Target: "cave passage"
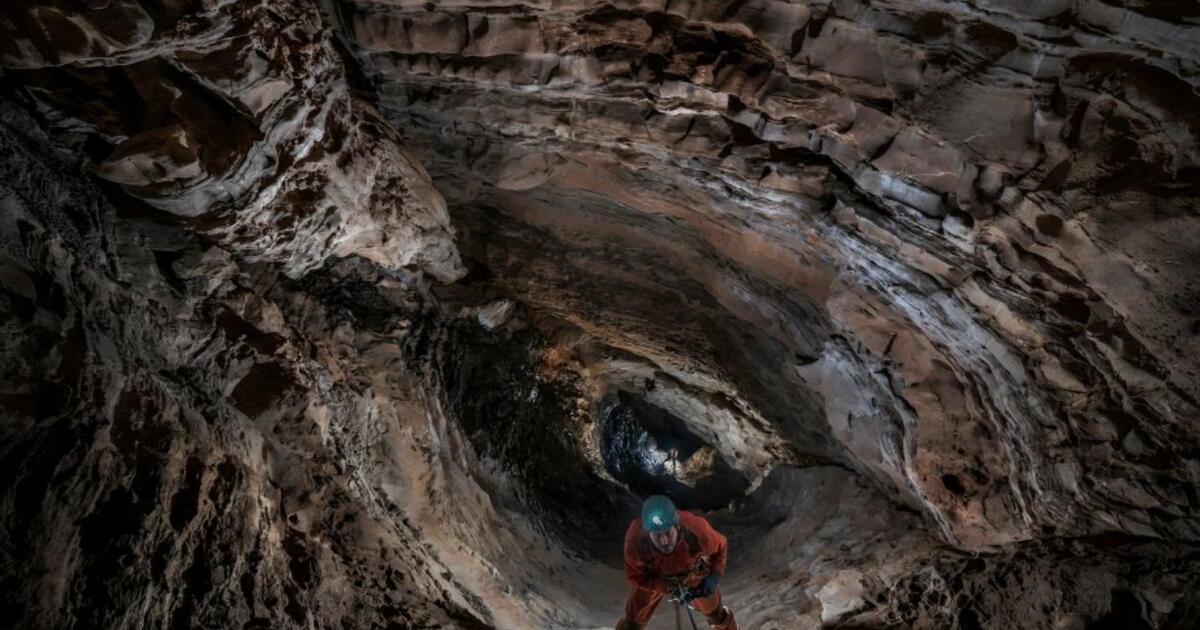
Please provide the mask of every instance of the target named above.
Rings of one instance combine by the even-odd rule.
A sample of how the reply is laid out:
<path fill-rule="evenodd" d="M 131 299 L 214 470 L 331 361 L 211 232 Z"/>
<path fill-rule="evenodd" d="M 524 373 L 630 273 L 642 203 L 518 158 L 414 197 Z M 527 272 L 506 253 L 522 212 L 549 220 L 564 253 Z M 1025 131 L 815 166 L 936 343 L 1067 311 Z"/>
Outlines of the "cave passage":
<path fill-rule="evenodd" d="M 735 498 L 743 495 L 750 485 L 746 477 L 729 466 L 715 449 L 690 430 L 683 420 L 667 411 L 625 391 L 620 391 L 605 398 L 601 406 L 599 428 L 601 435 L 600 442 L 606 471 L 639 497 L 663 493 L 682 508 L 708 510 L 724 508 Z"/>
<path fill-rule="evenodd" d="M 1195 3 L 1098 0 L 746 0 L 670 2 L 323 0 L 14 2 L 0 3 L 0 286 L 0 618 L 12 629 L 389 628 L 588 630 L 615 627 L 632 588 L 622 555 L 643 498 L 659 493 L 708 520 L 729 542 L 719 589 L 742 627 L 763 630 L 1194 630 L 1200 627 L 1200 186 L 1200 12 Z M 669 630 L 675 607 L 667 601 L 644 630 Z M 700 577 L 701 561 L 650 578 Z"/>

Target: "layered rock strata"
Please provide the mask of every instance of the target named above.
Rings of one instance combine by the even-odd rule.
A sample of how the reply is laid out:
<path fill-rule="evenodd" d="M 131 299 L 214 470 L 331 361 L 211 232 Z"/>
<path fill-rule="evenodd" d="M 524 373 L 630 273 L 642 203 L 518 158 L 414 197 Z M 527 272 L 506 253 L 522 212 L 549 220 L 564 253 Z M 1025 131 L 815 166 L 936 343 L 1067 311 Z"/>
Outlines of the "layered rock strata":
<path fill-rule="evenodd" d="M 342 2 L 340 15 L 385 108 L 448 198 L 468 256 L 487 268 L 502 291 L 569 321 L 604 344 L 639 358 L 642 366 L 593 369 L 603 383 L 635 388 L 643 375 L 689 393 L 659 400 L 720 443 L 722 429 L 737 425 L 767 457 L 749 466 L 738 443 L 720 445 L 754 475 L 804 454 L 833 458 L 866 473 L 899 499 L 928 513 L 954 543 L 975 549 L 1056 534 L 1123 533 L 1176 540 L 1196 540 L 1197 294 L 1188 279 L 1196 263 L 1197 67 L 1200 33 L 1190 12 L 1103 3 L 740 2 L 466 3 Z"/>
<path fill-rule="evenodd" d="M 0 8 L 0 374 L 0 613 L 18 627 L 610 628 L 622 609 L 619 538 L 639 499 L 606 471 L 605 456 L 658 456 L 641 442 L 614 454 L 604 401 L 629 400 L 680 419 L 705 444 L 695 465 L 743 481 L 747 493 L 709 515 L 734 544 L 725 590 L 748 628 L 1191 628 L 1200 614 L 1197 310 L 1197 121 L 1200 14 L 1180 5 L 1092 0 L 618 2 L 356 1 L 54 2 Z M 674 480 L 700 489 L 695 469 Z"/>
<path fill-rule="evenodd" d="M 4 478 L 0 600 L 7 626 L 23 628 L 198 628 L 349 627 L 345 623 L 397 627 L 474 622 L 466 588 L 452 579 L 435 549 L 421 545 L 419 514 L 398 509 L 407 488 L 383 489 L 384 479 L 364 474 L 374 458 L 410 456 L 389 451 L 404 427 L 435 439 L 403 394 L 388 387 L 418 387 L 416 377 L 359 368 L 371 361 L 349 362 L 353 339 L 338 338 L 336 318 L 314 298 L 281 288 L 280 270 L 240 266 L 223 248 L 206 243 L 173 223 L 120 217 L 97 189 L 23 139 L 10 125 L 32 121 L 5 117 L 0 146 L 5 158 L 0 196 L 2 369 L 0 477 Z M 403 278 L 392 279 L 394 293 L 404 294 Z"/>
<path fill-rule="evenodd" d="M 131 0 L 88 5 L 66 0 L 39 4 L 16 3 L 0 13 L 0 62 L 48 121 L 94 160 L 91 170 L 135 199 L 189 220 L 189 224 L 249 260 L 279 262 L 293 277 L 320 266 L 327 257 L 355 254 L 388 266 L 421 268 L 446 281 L 462 275 L 441 197 L 429 189 L 428 178 L 400 147 L 395 134 L 368 102 L 350 92 L 347 72 L 322 15 L 311 1 L 281 4 L 238 1 L 152 5 Z"/>

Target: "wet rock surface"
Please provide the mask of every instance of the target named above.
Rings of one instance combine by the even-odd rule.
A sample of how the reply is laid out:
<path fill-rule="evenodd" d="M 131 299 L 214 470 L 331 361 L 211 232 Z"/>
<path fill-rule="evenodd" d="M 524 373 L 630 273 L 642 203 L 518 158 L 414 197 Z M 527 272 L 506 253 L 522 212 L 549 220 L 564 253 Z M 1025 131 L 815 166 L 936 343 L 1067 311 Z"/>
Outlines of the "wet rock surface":
<path fill-rule="evenodd" d="M 0 614 L 20 628 L 601 628 L 616 622 L 625 591 L 616 553 L 640 495 L 665 489 L 688 494 L 732 540 L 727 596 L 746 628 L 1193 628 L 1200 617 L 1200 295 L 1193 280 L 1200 265 L 1200 13 L 1180 3 L 998 0 L 493 2 L 489 0 L 97 2 L 52 1 L 0 7 L 0 506 Z M 667 469 L 670 436 L 681 437 L 682 465 Z"/>

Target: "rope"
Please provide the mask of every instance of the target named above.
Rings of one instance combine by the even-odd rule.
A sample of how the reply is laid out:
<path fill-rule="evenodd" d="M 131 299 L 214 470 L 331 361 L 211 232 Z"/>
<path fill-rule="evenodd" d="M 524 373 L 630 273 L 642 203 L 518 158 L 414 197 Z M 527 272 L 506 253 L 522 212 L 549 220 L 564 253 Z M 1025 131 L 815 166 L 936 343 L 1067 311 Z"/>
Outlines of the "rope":
<path fill-rule="evenodd" d="M 687 609 L 689 619 L 694 630 L 698 630 L 696 623 L 692 614 L 692 610 L 690 606 L 686 606 L 682 604 L 679 605 Z"/>
<path fill-rule="evenodd" d="M 674 600 L 676 603 L 676 630 L 683 630 L 683 619 L 680 619 L 679 608 L 684 608 L 688 613 L 688 619 L 691 623 L 691 630 L 701 630 L 696 627 L 696 618 L 691 616 L 691 607 L 678 600 Z"/>
<path fill-rule="evenodd" d="M 672 589 L 672 600 L 677 604 L 676 613 L 676 630 L 682 630 L 681 615 L 680 608 L 686 608 L 693 630 L 698 630 L 696 623 L 692 614 L 692 609 L 690 605 L 683 602 L 683 588 L 682 583 L 677 583 Z"/>

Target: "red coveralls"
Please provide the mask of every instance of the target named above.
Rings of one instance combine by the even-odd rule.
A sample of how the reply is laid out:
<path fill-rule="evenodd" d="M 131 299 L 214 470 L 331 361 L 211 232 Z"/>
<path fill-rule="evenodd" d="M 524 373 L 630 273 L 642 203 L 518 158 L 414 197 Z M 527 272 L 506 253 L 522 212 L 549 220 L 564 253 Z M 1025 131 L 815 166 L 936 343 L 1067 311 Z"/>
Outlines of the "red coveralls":
<path fill-rule="evenodd" d="M 633 521 L 627 530 L 624 546 L 624 561 L 627 578 L 633 586 L 626 603 L 625 614 L 617 625 L 617 630 L 636 630 L 648 623 L 655 609 L 667 592 L 671 579 L 681 579 L 689 587 L 696 587 L 711 573 L 724 575 L 727 557 L 727 540 L 702 517 L 678 510 L 680 534 L 679 542 L 671 554 L 662 554 L 655 549 L 642 525 L 640 518 Z M 734 628 L 732 613 L 727 620 L 721 618 L 721 595 L 719 589 L 712 596 L 693 600 L 691 605 L 715 624 L 722 621 Z"/>

